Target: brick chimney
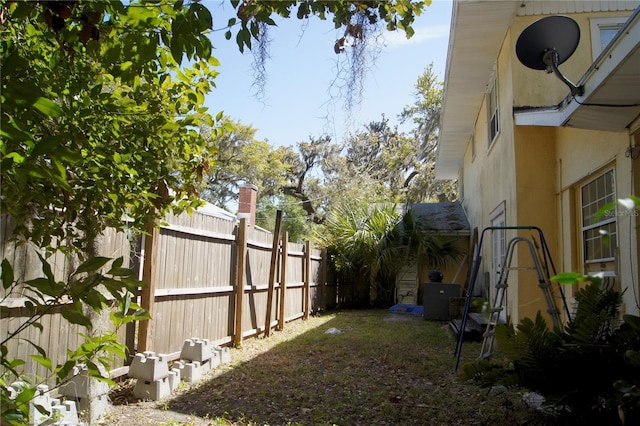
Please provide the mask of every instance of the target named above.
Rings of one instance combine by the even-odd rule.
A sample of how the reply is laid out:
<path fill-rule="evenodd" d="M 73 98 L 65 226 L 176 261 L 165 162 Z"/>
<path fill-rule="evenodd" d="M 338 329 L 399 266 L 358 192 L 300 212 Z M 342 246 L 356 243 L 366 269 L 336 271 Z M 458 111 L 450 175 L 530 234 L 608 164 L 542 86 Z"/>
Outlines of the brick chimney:
<path fill-rule="evenodd" d="M 247 217 L 249 226 L 253 228 L 255 225 L 255 221 L 257 198 L 257 186 L 247 183 L 240 185 L 239 190 L 238 217 L 239 219 Z"/>

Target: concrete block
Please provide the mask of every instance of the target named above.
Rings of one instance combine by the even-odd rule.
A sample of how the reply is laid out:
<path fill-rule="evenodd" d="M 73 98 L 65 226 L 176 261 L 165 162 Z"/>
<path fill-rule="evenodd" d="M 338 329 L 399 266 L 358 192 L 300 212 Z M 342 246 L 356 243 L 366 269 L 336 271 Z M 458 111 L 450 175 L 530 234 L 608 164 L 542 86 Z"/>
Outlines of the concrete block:
<path fill-rule="evenodd" d="M 98 380 L 89 376 L 85 365 L 78 365 L 73 368 L 70 380 L 59 388 L 60 396 L 61 395 L 75 399 L 82 398 L 91 398 L 109 394 L 109 385 L 106 383 Z M 102 377 L 109 377 L 106 370 L 101 371 Z"/>
<path fill-rule="evenodd" d="M 135 355 L 130 366 L 128 375 L 141 381 L 154 382 L 163 378 L 166 378 L 169 374 L 168 362 L 165 356 L 156 354 L 152 352 L 144 352 Z"/>
<path fill-rule="evenodd" d="M 191 362 L 184 362 L 184 367 L 181 372 L 181 376 L 183 381 L 191 383 L 197 382 L 201 380 L 204 373 L 205 373 L 204 368 L 205 368 L 200 362 L 195 361 Z"/>
<path fill-rule="evenodd" d="M 154 381 L 147 381 L 139 379 L 136 382 L 133 392 L 134 396 L 139 399 L 156 401 L 164 398 L 170 396 L 171 392 L 169 374 L 165 377 Z"/>
<path fill-rule="evenodd" d="M 176 368 L 172 368 L 172 369 L 169 373 L 168 377 L 170 390 L 171 392 L 176 391 L 178 387 L 181 380 L 181 372 L 180 370 Z"/>
<path fill-rule="evenodd" d="M 203 362 L 209 360 L 212 356 L 213 350 L 213 346 L 208 339 L 203 339 L 193 338 L 191 339 L 186 339 L 184 343 L 181 351 L 180 358 L 185 360 Z"/>
<path fill-rule="evenodd" d="M 208 362 L 210 363 L 211 369 L 215 368 L 220 366 L 221 364 L 220 352 L 216 350 L 213 350 L 211 359 Z"/>
<path fill-rule="evenodd" d="M 52 407 L 52 415 L 51 417 L 54 422 L 53 425 L 59 426 L 66 425 L 78 425 L 79 421 L 78 414 L 75 401 L 70 401 L 68 400 L 61 404 L 58 403 Z"/>
<path fill-rule="evenodd" d="M 38 385 L 35 397 L 30 401 L 29 418 L 29 425 L 39 425 L 51 418 L 52 408 L 52 399 L 50 395 L 48 385 Z M 20 384 L 15 384 L 14 389 L 20 389 Z"/>
<path fill-rule="evenodd" d="M 221 364 L 227 364 L 231 362 L 231 356 L 230 349 L 227 347 L 214 346 L 214 350 L 218 352 L 220 359 Z"/>
<path fill-rule="evenodd" d="M 75 402 L 79 417 L 90 424 L 94 424 L 110 410 L 110 401 L 107 393 L 103 395 L 100 395 L 89 398 L 77 397 L 79 398 L 67 397 L 67 398 Z"/>

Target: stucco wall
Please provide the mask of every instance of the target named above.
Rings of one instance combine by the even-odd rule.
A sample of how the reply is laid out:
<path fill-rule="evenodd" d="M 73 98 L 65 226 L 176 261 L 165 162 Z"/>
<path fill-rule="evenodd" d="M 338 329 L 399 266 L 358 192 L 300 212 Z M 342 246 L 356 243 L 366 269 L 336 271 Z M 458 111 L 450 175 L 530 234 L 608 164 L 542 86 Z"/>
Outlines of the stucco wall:
<path fill-rule="evenodd" d="M 632 161 L 624 155 L 629 143 L 628 132 L 596 132 L 576 129 L 527 126 L 514 127 L 513 106 L 544 106 L 557 104 L 570 92 L 566 86 L 554 76 L 541 71 L 530 70 L 519 63 L 515 51 L 517 36 L 540 16 L 517 17 L 506 37 L 496 63 L 498 82 L 500 121 L 500 133 L 489 150 L 488 143 L 486 102 L 482 104 L 476 119 L 473 140 L 475 144 L 475 157 L 470 144 L 466 149 L 461 176 L 464 187 L 463 204 L 472 227 L 480 232 L 490 224 L 489 214 L 504 201 L 506 225 L 529 225 L 541 228 L 548 244 L 557 272 L 581 270 L 580 230 L 576 222 L 577 208 L 574 187 L 608 165 L 615 165 L 616 191 L 618 198 L 634 193 Z M 637 313 L 638 271 L 636 217 L 629 215 L 619 219 L 619 271 L 624 287 L 635 282 L 636 291 L 629 290 L 624 295 L 625 311 Z M 531 272 L 516 272 L 510 275 L 508 295 L 508 312 L 515 321 L 535 315 L 538 310 L 547 311 L 543 296 L 537 285 L 537 277 Z M 629 16 L 630 12 L 572 14 L 581 27 L 583 41 L 572 57 L 559 68 L 574 83 L 582 76 L 592 62 L 591 42 L 589 17 Z M 481 285 L 483 273 L 491 270 L 491 236 L 486 234 L 481 253 L 483 259 L 476 286 Z M 529 266 L 532 262 L 527 246 L 519 246 L 511 265 Z M 507 241 L 516 235 L 514 231 L 507 231 Z M 566 293 L 570 298 L 574 289 L 567 288 Z M 519 235 L 530 237 L 530 233 L 521 231 Z"/>
<path fill-rule="evenodd" d="M 558 232 L 556 186 L 557 181 L 556 164 L 556 146 L 554 129 L 545 127 L 516 127 L 514 142 L 516 155 L 517 199 L 517 214 L 516 223 L 520 226 L 534 226 L 541 229 L 551 255 L 551 260 L 554 264 L 558 261 L 559 236 Z M 546 314 L 547 308 L 543 293 L 538 285 L 538 274 L 534 271 L 517 271 L 519 285 L 517 305 L 516 309 L 520 318 L 525 317 L 533 318 L 539 310 Z M 527 244 L 518 244 L 518 252 L 519 266 L 534 266 L 534 260 Z M 536 231 L 520 231 L 519 236 L 527 238 L 540 246 L 542 240 Z M 553 268 L 549 265 L 551 274 Z"/>
<path fill-rule="evenodd" d="M 559 209 L 564 219 L 559 222 L 564 243 L 562 264 L 565 271 L 574 271 L 583 272 L 581 252 L 579 245 L 579 223 L 577 223 L 577 192 L 579 185 L 597 176 L 601 171 L 613 167 L 615 176 L 617 198 L 624 198 L 634 193 L 634 175 L 633 160 L 625 154 L 630 143 L 630 136 L 624 132 L 600 132 L 566 128 L 556 128 L 559 183 Z M 636 284 L 636 291 L 628 290 L 623 294 L 624 308 L 627 313 L 638 313 L 637 286 L 638 279 L 636 217 L 621 210 L 618 219 L 618 273 L 623 287 Z"/>

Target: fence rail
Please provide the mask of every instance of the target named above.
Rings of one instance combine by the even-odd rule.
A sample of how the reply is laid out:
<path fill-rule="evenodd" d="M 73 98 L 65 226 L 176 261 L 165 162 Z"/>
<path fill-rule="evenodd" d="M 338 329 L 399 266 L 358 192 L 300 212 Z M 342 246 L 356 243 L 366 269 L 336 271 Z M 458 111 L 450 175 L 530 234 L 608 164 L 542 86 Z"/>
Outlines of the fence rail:
<path fill-rule="evenodd" d="M 275 270 L 271 271 L 274 250 L 273 235 L 260 229 L 246 226 L 246 219 L 239 222 L 197 212 L 190 215 L 168 215 L 161 226 L 148 229 L 148 234 L 139 241 L 131 242 L 123 232 L 108 228 L 98 241 L 98 256 L 124 257 L 124 265 L 137 271 L 145 286 L 140 289 L 139 302 L 152 314 L 152 319 L 118 331 L 120 341 L 128 345 L 130 354 L 149 350 L 177 359 L 185 339 L 196 337 L 209 340 L 219 345 L 240 344 L 242 339 L 264 332 L 266 328 L 267 300 L 272 299 L 270 327 L 285 327 L 286 322 L 306 317 L 313 311 L 335 306 L 336 289 L 326 287 L 326 261 L 323 252 L 307 244 L 290 243 L 283 239 L 275 247 Z M 7 342 L 8 357 L 26 360 L 24 371 L 38 377 L 47 376 L 44 368 L 30 359 L 36 352 L 26 339 L 43 348 L 56 366 L 64 362 L 67 348 L 75 348 L 82 343 L 83 328 L 68 323 L 55 311 L 41 319 L 42 332 L 33 327 Z M 0 247 L 4 258 L 14 267 L 14 275 L 20 283 L 43 275 L 37 252 L 44 255 L 41 250 L 27 244 L 17 245 L 10 241 L 12 225 L 10 218 L 5 215 L 0 218 Z M 12 294 L 0 289 L 0 303 L 3 307 L 0 319 L 0 339 L 4 339 L 30 315 L 24 306 L 26 289 L 22 288 Z M 65 280 L 78 261 L 56 252 L 49 260 L 56 280 Z M 112 376 L 127 373 L 126 360 L 113 365 Z M 275 277 L 272 298 L 268 295 L 270 274 Z"/>

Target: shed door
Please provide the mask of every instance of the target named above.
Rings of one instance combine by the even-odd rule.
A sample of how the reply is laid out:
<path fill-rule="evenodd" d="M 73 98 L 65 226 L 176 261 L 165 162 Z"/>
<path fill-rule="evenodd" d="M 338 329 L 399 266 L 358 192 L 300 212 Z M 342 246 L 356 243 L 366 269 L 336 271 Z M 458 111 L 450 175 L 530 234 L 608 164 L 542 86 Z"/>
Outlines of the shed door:
<path fill-rule="evenodd" d="M 398 274 L 396 278 L 396 303 L 401 304 L 417 305 L 418 287 L 418 269 L 416 264 L 410 264 L 404 266 Z"/>

